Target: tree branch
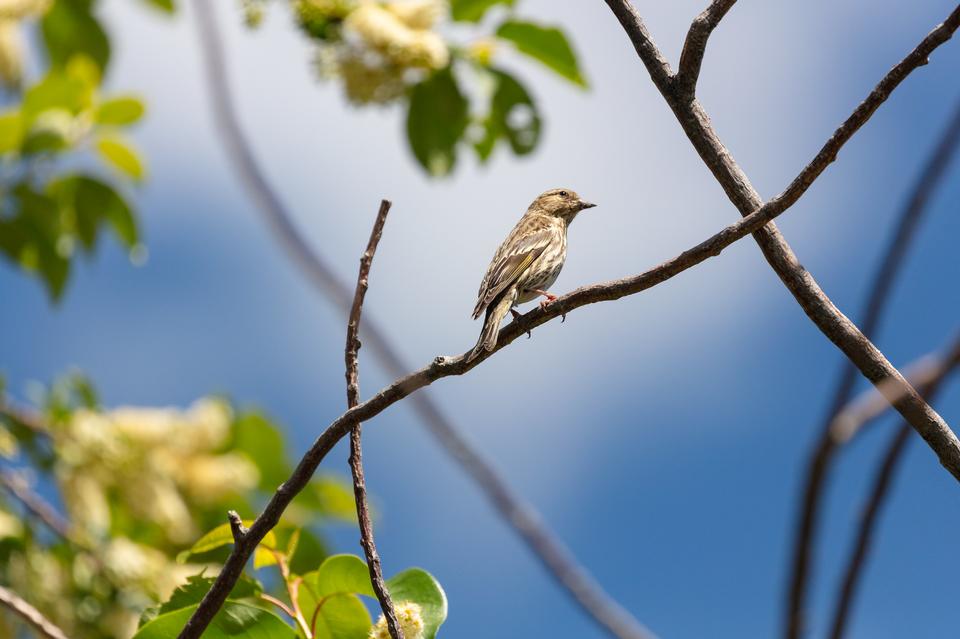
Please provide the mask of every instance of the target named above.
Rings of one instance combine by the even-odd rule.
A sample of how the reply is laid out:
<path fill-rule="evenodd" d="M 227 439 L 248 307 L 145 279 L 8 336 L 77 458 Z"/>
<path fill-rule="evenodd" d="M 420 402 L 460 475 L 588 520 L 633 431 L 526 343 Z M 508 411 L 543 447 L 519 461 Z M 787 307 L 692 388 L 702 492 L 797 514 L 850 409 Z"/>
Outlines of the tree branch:
<path fill-rule="evenodd" d="M 32 491 L 24 478 L 15 472 L 7 469 L 1 469 L 0 474 L 0 484 L 5 489 L 23 505 L 26 510 L 44 524 L 47 528 L 66 541 L 80 547 L 85 547 L 77 541 L 71 531 L 69 522 L 39 495 Z"/>
<path fill-rule="evenodd" d="M 785 634 L 792 639 L 798 637 L 802 629 L 809 577 L 811 556 L 827 479 L 836 448 L 847 441 L 856 429 L 843 423 L 852 416 L 844 413 L 850 402 L 858 372 L 847 360 L 841 367 L 838 382 L 821 426 L 819 439 L 809 456 L 804 484 L 804 491 L 797 519 L 788 602 Z M 862 314 L 864 335 L 872 337 L 879 327 L 880 319 L 892 292 L 893 285 L 906 257 L 907 251 L 925 213 L 931 197 L 940 184 L 960 143 L 960 100 L 929 158 L 926 162 L 899 217 L 899 221 L 870 286 L 870 292 Z"/>
<path fill-rule="evenodd" d="M 0 604 L 5 606 L 25 621 L 46 639 L 67 639 L 65 633 L 58 627 L 46 618 L 32 605 L 7 588 L 0 586 Z"/>
<path fill-rule="evenodd" d="M 830 635 L 831 639 L 841 639 L 848 624 L 853 602 L 866 562 L 881 511 L 892 484 L 893 478 L 908 444 L 911 431 L 910 425 L 903 423 L 894 433 L 874 477 L 873 486 L 865 506 L 855 542 L 849 556 L 841 587 L 838 596 Z M 937 395 L 948 377 L 960 364 L 960 335 L 946 353 L 938 358 L 925 357 L 921 360 L 923 372 L 928 373 L 926 381 L 918 386 L 926 399 L 931 402 Z M 936 361 L 936 367 L 923 361 Z"/>
<path fill-rule="evenodd" d="M 897 410 L 927 442 L 945 468 L 960 481 L 960 442 L 944 421 L 849 319 L 840 312 L 797 258 L 773 223 L 756 232 L 754 236 L 768 262 L 808 316 L 818 327 L 888 399 Z M 705 112 L 696 100 L 684 100 L 673 89 L 669 66 L 650 37 L 639 15 L 628 0 L 605 0 L 619 20 L 656 85 L 673 111 L 692 144 L 741 214 L 746 215 L 762 206 L 762 200 L 745 174 L 718 138 Z M 833 160 L 841 148 L 913 69 L 925 63 L 930 53 L 938 46 L 949 39 L 960 24 L 960 5 L 935 29 L 912 52 L 892 69 L 846 121 L 839 127 L 817 155 L 777 199 L 788 206 L 798 199 Z"/>
<path fill-rule="evenodd" d="M 373 588 L 382 609 L 390 636 L 394 639 L 404 639 L 404 634 L 396 615 L 392 601 L 383 577 L 381 563 L 374 539 L 373 527 L 367 501 L 365 479 L 362 461 L 361 434 L 361 422 L 351 424 L 350 439 L 350 464 L 362 546 L 365 554 Z M 348 408 L 353 408 L 359 403 L 358 352 L 361 345 L 358 336 L 363 303 L 368 286 L 369 273 L 391 204 L 388 200 L 382 200 L 367 247 L 361 258 L 356 290 L 347 326 L 345 357 Z"/>
<path fill-rule="evenodd" d="M 536 510 L 513 491 L 490 464 L 479 454 L 427 393 L 418 393 L 410 398 L 413 408 L 442 449 L 456 461 L 478 485 L 505 523 L 515 531 L 556 580 L 592 619 L 617 639 L 644 639 L 651 635 L 638 621 L 609 596 L 542 520 Z M 235 112 L 215 22 L 205 0 L 195 0 L 213 111 L 227 155 L 279 244 L 318 292 L 347 314 L 351 303 L 351 294 L 347 286 L 319 254 L 307 244 L 297 230 L 290 216 L 257 162 Z M 368 312 L 364 324 L 364 340 L 374 357 L 392 378 L 401 377 L 413 368 L 402 360 L 386 333 Z"/>
<path fill-rule="evenodd" d="M 707 8 L 693 20 L 684 43 L 677 73 L 673 81 L 674 89 L 678 94 L 691 100 L 694 96 L 707 43 L 710 36 L 719 23 L 737 0 L 713 0 Z"/>

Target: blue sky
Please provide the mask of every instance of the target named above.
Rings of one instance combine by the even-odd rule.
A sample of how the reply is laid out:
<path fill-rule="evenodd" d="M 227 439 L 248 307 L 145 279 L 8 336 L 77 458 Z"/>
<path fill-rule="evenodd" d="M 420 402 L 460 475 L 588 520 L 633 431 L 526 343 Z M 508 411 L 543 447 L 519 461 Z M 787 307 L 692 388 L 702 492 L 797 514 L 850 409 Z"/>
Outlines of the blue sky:
<path fill-rule="evenodd" d="M 748 239 L 661 287 L 612 304 L 588 306 L 516 343 L 465 377 L 442 380 L 428 392 L 623 605 L 662 637 L 765 637 L 778 632 L 800 475 L 841 358 L 805 317 Z M 466 159 L 451 179 L 430 181 L 415 166 L 402 138 L 403 113 L 390 108 L 358 111 L 346 106 L 336 86 L 320 84 L 309 73 L 309 51 L 278 4 L 258 32 L 245 31 L 233 4 L 218 7 L 241 116 L 260 158 L 307 238 L 350 280 L 381 196 L 395 203 L 372 275 L 365 311 L 388 326 L 403 355 L 415 365 L 471 347 L 480 327 L 469 319 L 476 287 L 492 251 L 532 198 L 547 187 L 569 186 L 600 206 L 579 217 L 570 232 L 569 259 L 554 292 L 642 271 L 706 237 L 738 217 L 666 108 L 605 4 L 523 0 L 521 14 L 563 25 L 573 37 L 592 87 L 584 93 L 509 55 L 506 64 L 528 80 L 547 118 L 538 153 L 520 160 L 500 151 L 487 168 Z M 300 452 L 344 407 L 342 348 L 345 317 L 314 293 L 279 248 L 226 164 L 207 106 L 190 7 L 168 21 L 130 2 L 107 0 L 103 10 L 116 44 L 111 86 L 144 93 L 151 110 L 136 139 L 150 161 L 150 180 L 137 195 L 151 257 L 134 268 L 117 247 L 104 244 L 96 258 L 79 268 L 62 305 L 51 307 L 38 284 L 2 263 L 0 290 L 7 301 L 0 323 L 0 364 L 14 392 L 77 366 L 93 378 L 109 404 L 184 405 L 202 395 L 225 391 L 240 404 L 260 406 L 289 429 L 291 454 Z M 861 0 L 835 3 L 740 3 L 710 40 L 699 94 L 720 135 L 765 198 L 779 193 L 886 71 L 952 9 L 951 2 L 869 4 Z M 409 408 L 398 404 L 375 419 L 365 431 L 368 483 L 383 514 L 376 532 L 387 573 L 420 564 L 437 575 L 451 599 L 447 637 L 602 637 L 419 426 Z M 948 42 L 894 94 L 802 200 L 781 219 L 781 227 L 803 262 L 843 311 L 855 319 L 869 278 L 907 191 L 957 99 L 960 45 Z M 960 493 L 920 440 L 913 442 L 886 512 L 849 637 L 947 636 L 955 630 L 955 533 L 960 527 Z M 957 328 L 960 165 L 955 164 L 929 210 L 876 343 L 898 366 L 945 343 Z M 830 491 L 814 577 L 812 636 L 821 635 L 870 472 L 896 422 L 888 418 L 842 454 Z M 637 3 L 659 45 L 675 64 L 686 28 L 701 2 Z M 361 351 L 361 388 L 367 396 L 389 381 Z M 949 385 L 937 406 L 949 423 L 960 416 L 958 388 Z M 359 552 L 355 530 L 331 530 L 339 551 Z M 346 449 L 338 447 L 323 467 L 346 473 Z"/>

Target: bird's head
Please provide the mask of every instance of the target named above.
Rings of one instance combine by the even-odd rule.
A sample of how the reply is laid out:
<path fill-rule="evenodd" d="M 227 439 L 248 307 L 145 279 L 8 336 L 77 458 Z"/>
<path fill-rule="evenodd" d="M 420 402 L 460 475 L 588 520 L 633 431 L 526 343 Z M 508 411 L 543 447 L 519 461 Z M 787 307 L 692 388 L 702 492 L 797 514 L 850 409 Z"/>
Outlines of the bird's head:
<path fill-rule="evenodd" d="M 568 189 L 552 189 L 543 193 L 535 199 L 528 209 L 528 213 L 534 213 L 543 214 L 559 218 L 569 222 L 582 210 L 596 206 L 595 204 L 582 200 L 575 191 Z"/>

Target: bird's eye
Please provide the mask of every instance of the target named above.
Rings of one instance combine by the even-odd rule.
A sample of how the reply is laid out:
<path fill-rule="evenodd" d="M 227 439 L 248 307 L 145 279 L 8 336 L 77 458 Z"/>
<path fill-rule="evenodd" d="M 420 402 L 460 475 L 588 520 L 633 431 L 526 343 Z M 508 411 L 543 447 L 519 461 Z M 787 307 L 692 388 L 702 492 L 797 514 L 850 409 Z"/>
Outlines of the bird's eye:
<path fill-rule="evenodd" d="M 569 195 L 567 191 L 560 191 L 559 195 L 562 197 L 568 197 L 568 195 Z"/>

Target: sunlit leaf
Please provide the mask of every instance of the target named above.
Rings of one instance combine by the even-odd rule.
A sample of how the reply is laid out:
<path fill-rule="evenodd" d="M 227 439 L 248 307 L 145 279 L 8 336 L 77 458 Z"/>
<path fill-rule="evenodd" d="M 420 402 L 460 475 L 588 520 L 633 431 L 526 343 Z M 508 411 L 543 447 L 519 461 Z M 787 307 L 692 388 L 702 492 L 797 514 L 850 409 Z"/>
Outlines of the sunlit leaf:
<path fill-rule="evenodd" d="M 142 161 L 138 153 L 121 138 L 112 136 L 100 138 L 95 145 L 97 149 L 106 162 L 136 180 L 144 178 L 145 170 Z"/>
<path fill-rule="evenodd" d="M 232 531 L 229 523 L 217 527 L 201 537 L 191 548 L 178 554 L 177 561 L 182 564 L 193 555 L 204 553 L 234 543 Z M 277 550 L 277 540 L 273 531 L 269 531 L 261 541 L 254 553 L 254 563 L 256 567 L 271 565 L 277 562 L 272 552 Z M 243 525 L 249 527 L 254 522 L 251 520 L 244 520 Z"/>
<path fill-rule="evenodd" d="M 433 639 L 441 625 L 447 617 L 447 601 L 445 593 L 437 580 L 429 573 L 419 568 L 412 568 L 401 572 L 387 580 L 387 586 L 394 602 L 412 601 L 420 606 L 424 622 L 424 630 L 423 639 Z"/>
<path fill-rule="evenodd" d="M 171 15 L 175 13 L 176 8 L 173 0 L 142 0 L 147 4 L 163 12 Z"/>
<path fill-rule="evenodd" d="M 374 595 L 366 563 L 356 555 L 333 555 L 324 561 L 319 570 L 304 574 L 300 590 L 298 603 L 308 619 L 317 618 L 315 639 L 364 639 L 369 631 L 371 624 L 369 613 L 357 594 L 373 597 Z"/>
<path fill-rule="evenodd" d="M 480 21 L 488 10 L 495 5 L 504 5 L 513 7 L 515 0 L 451 0 L 450 7 L 452 18 L 457 21 L 470 22 L 476 22 Z"/>
<path fill-rule="evenodd" d="M 210 589 L 215 581 L 214 577 L 206 577 L 201 574 L 188 577 L 186 583 L 177 587 L 168 600 L 159 605 L 145 611 L 141 617 L 138 625 L 142 626 L 161 615 L 198 604 Z M 263 590 L 262 584 L 243 574 L 231 590 L 229 599 L 234 600 L 259 597 Z"/>
<path fill-rule="evenodd" d="M 339 554 L 328 557 L 319 568 L 315 574 L 315 582 L 310 584 L 315 588 L 318 595 L 323 596 L 338 593 L 350 593 L 375 596 L 370 579 L 369 570 L 365 561 L 357 556 L 349 554 Z"/>
<path fill-rule="evenodd" d="M 519 51 L 537 60 L 561 76 L 585 88 L 587 83 L 579 67 L 576 55 L 566 36 L 559 28 L 547 27 L 532 23 L 511 20 L 503 23 L 497 30 L 496 35 L 502 39 L 512 42 Z"/>
<path fill-rule="evenodd" d="M 408 141 L 418 162 L 432 175 L 437 176 L 448 174 L 456 162 L 456 147 L 468 124 L 468 103 L 458 87 L 452 71 L 448 68 L 436 73 L 426 80 L 414 86 L 410 97 L 407 124 Z"/>
<path fill-rule="evenodd" d="M 124 96 L 110 99 L 101 102 L 97 109 L 95 119 L 97 123 L 102 125 L 123 126 L 132 124 L 140 120 L 145 111 L 145 106 L 139 98 L 131 96 Z"/>
<path fill-rule="evenodd" d="M 262 608 L 239 602 L 227 601 L 214 618 L 203 635 L 204 639 L 294 639 L 298 636 L 291 627 L 273 613 Z M 160 615 L 142 626 L 134 636 L 134 639 L 169 639 L 177 636 L 198 606 L 194 605 Z"/>
<path fill-rule="evenodd" d="M 22 120 L 19 111 L 8 111 L 0 114 L 0 153 L 8 153 L 16 150 L 20 146 L 22 137 Z"/>

